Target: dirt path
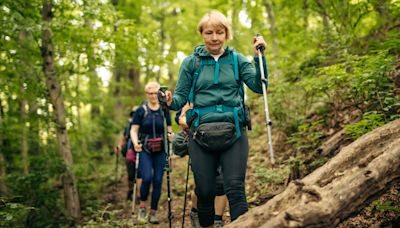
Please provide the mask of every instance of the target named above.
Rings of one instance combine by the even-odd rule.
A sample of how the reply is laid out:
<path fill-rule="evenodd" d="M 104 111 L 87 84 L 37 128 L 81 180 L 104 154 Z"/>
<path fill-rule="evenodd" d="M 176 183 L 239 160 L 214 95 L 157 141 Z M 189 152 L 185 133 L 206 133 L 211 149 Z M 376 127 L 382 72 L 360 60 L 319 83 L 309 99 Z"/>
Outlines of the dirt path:
<path fill-rule="evenodd" d="M 136 214 L 132 217 L 131 212 L 131 201 L 126 201 L 126 195 L 128 187 L 126 168 L 123 163 L 119 167 L 119 181 L 117 184 L 117 190 L 113 195 L 113 190 L 116 186 L 111 186 L 106 191 L 106 201 L 110 202 L 110 206 L 107 210 L 116 212 L 118 217 L 122 222 L 120 223 L 131 224 L 135 227 L 169 227 L 168 214 L 167 185 L 167 180 L 166 171 L 164 174 L 162 191 L 159 204 L 158 215 L 161 224 L 155 225 L 150 224 L 144 225 L 137 225 L 137 206 L 135 210 Z M 173 213 L 172 227 L 182 227 L 182 220 L 184 201 L 184 196 L 187 171 L 187 165 L 188 157 L 183 158 L 177 157 L 172 157 L 172 170 L 170 173 L 170 179 L 172 204 L 172 215 Z M 185 227 L 191 227 L 190 222 L 190 217 L 189 217 L 191 205 L 190 198 L 190 194 L 193 188 L 193 176 L 190 170 L 189 176 L 187 205 L 186 206 Z"/>

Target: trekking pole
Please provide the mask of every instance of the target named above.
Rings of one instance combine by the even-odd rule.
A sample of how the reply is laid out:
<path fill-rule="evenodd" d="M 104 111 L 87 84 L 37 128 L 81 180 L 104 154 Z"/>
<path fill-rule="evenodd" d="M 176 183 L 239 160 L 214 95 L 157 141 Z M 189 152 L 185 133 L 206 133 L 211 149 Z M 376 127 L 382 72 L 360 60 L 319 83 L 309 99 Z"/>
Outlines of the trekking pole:
<path fill-rule="evenodd" d="M 136 196 L 137 180 L 139 169 L 138 171 L 139 163 L 140 153 L 136 153 L 135 168 L 134 183 L 133 187 L 132 204 L 132 215 L 134 215 L 136 200 Z"/>
<path fill-rule="evenodd" d="M 189 175 L 190 161 L 190 156 L 188 159 L 187 169 L 186 184 L 185 188 L 184 205 L 183 209 L 182 224 L 182 228 L 184 228 L 185 217 L 186 207 L 187 198 L 188 184 Z"/>
<path fill-rule="evenodd" d="M 272 164 L 275 164 L 274 154 L 272 144 L 272 132 L 271 128 L 272 122 L 269 116 L 268 104 L 267 91 L 267 87 L 268 79 L 266 79 L 264 72 L 264 68 L 262 58 L 262 53 L 265 49 L 265 46 L 259 44 L 256 48 L 258 51 L 259 65 L 261 76 L 263 95 L 264 99 L 264 103 L 266 118 L 266 123 L 268 135 L 268 141 L 269 147 L 270 159 Z M 257 34 L 258 37 L 261 34 Z"/>
<path fill-rule="evenodd" d="M 168 108 L 166 100 L 165 92 L 167 89 L 167 87 L 162 86 L 158 92 L 158 97 L 160 104 L 162 113 L 164 120 L 163 122 L 164 126 L 164 147 L 166 154 L 166 164 L 165 168 L 167 175 L 167 185 L 168 205 L 168 212 L 169 228 L 172 228 L 172 219 L 171 202 L 171 198 L 170 177 L 170 149 L 169 140 L 167 139 L 168 135 L 167 124 L 167 116 Z"/>

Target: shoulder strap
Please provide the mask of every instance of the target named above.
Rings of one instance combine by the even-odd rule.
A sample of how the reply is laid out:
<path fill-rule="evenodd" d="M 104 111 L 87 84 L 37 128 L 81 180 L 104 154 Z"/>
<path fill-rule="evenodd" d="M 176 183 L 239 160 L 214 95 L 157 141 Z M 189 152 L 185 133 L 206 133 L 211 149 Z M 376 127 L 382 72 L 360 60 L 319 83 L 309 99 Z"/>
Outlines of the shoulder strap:
<path fill-rule="evenodd" d="M 196 55 L 193 56 L 197 59 L 195 59 L 194 67 L 194 71 L 192 84 L 190 92 L 188 96 L 188 99 L 189 103 L 193 103 L 194 99 L 194 91 L 197 80 L 202 68 L 202 62 L 200 57 Z"/>
<path fill-rule="evenodd" d="M 147 102 L 145 102 L 142 106 L 144 110 L 144 114 L 142 120 L 143 121 L 148 115 L 148 109 Z"/>
<path fill-rule="evenodd" d="M 236 52 L 234 51 L 232 51 L 233 60 L 234 74 L 235 80 L 239 81 L 239 71 L 238 60 L 238 56 Z"/>

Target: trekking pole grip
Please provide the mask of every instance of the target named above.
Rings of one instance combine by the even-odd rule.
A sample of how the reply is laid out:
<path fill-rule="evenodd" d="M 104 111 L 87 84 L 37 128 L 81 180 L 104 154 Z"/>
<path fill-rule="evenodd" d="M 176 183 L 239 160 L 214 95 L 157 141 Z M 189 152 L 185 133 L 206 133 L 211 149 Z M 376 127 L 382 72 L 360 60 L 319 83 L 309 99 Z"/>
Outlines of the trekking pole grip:
<path fill-rule="evenodd" d="M 256 46 L 256 49 L 260 51 L 262 54 L 264 52 L 265 48 L 266 47 L 262 44 L 260 44 Z M 258 32 L 256 35 L 256 37 L 260 37 L 261 36 Z"/>

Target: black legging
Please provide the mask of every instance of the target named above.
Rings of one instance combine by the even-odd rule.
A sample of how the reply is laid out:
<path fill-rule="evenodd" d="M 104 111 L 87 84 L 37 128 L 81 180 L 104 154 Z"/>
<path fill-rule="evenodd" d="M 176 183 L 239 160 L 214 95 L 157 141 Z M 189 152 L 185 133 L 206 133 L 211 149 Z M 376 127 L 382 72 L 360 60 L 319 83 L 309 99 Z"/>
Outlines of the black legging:
<path fill-rule="evenodd" d="M 223 187 L 224 183 L 222 171 L 222 169 L 220 165 L 217 169 L 216 180 L 215 189 L 216 187 L 216 196 L 221 196 L 225 195 L 224 186 Z"/>
<path fill-rule="evenodd" d="M 133 182 L 135 181 L 135 171 L 136 173 L 135 163 L 126 161 L 126 166 L 128 174 L 128 181 Z M 139 170 L 136 171 L 138 171 L 137 178 L 140 179 L 141 179 L 141 175 Z"/>
<path fill-rule="evenodd" d="M 215 212 L 214 207 L 214 200 L 216 193 L 215 182 L 216 184 L 216 171 L 219 164 L 221 164 L 224 181 L 224 187 L 229 203 L 231 220 L 233 221 L 248 210 L 248 206 L 246 201 L 245 188 L 245 179 L 248 154 L 248 138 L 245 130 L 242 129 L 241 136 L 234 144 L 234 145 L 225 151 L 218 152 L 218 153 L 206 151 L 201 147 L 190 137 L 189 142 L 189 151 L 191 158 L 192 166 L 192 170 L 194 174 L 196 189 L 196 194 L 198 197 L 198 202 L 197 204 L 200 224 L 204 227 L 208 227 L 214 223 L 214 216 Z"/>

